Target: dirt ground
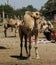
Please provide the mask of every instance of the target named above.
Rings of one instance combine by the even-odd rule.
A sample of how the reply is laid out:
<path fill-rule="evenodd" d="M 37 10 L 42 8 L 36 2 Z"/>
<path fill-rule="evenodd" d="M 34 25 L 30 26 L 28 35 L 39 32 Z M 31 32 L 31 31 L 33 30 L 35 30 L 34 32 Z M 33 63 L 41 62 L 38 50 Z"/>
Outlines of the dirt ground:
<path fill-rule="evenodd" d="M 4 36 L 3 29 L 0 25 L 0 65 L 56 65 L 56 43 L 39 43 L 38 46 L 39 53 L 40 57 L 40 59 L 35 59 L 34 56 L 34 47 L 32 47 L 32 59 L 31 60 L 26 57 L 26 55 L 24 47 L 23 48 L 23 58 L 21 58 L 19 57 L 20 53 L 20 42 L 18 33 L 17 32 L 17 37 L 14 37 L 14 32 L 9 31 L 11 30 L 6 31 L 9 33 L 7 33 L 8 37 L 6 39 Z M 43 36 L 41 34 L 38 36 Z"/>

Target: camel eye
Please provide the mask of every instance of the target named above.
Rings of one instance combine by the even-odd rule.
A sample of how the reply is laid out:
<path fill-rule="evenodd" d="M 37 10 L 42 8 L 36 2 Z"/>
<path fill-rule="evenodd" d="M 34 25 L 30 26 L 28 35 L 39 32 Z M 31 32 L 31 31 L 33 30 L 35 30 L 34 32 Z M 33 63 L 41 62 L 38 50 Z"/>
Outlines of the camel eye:
<path fill-rule="evenodd" d="M 35 14 L 38 15 L 38 13 Z"/>

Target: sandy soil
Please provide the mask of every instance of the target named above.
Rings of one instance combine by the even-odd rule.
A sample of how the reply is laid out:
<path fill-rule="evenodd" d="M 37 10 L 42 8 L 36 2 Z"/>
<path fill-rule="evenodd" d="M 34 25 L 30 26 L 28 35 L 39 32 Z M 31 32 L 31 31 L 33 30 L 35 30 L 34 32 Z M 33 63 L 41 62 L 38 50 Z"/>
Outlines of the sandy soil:
<path fill-rule="evenodd" d="M 56 65 L 56 43 L 39 43 L 38 46 L 39 53 L 40 57 L 41 58 L 37 60 L 37 58 L 36 60 L 34 56 L 35 56 L 34 52 L 35 54 L 34 49 L 34 45 L 32 48 L 32 59 L 31 60 L 27 58 L 26 57 L 26 53 L 24 47 L 23 48 L 23 58 L 21 58 L 19 57 L 20 51 L 20 42 L 18 33 L 17 32 L 17 37 L 14 37 L 14 32 L 11 32 L 9 29 L 7 34 L 8 36 L 6 39 L 4 36 L 3 29 L 0 25 L 0 65 Z M 43 34 L 38 35 L 41 37 L 42 35 Z"/>

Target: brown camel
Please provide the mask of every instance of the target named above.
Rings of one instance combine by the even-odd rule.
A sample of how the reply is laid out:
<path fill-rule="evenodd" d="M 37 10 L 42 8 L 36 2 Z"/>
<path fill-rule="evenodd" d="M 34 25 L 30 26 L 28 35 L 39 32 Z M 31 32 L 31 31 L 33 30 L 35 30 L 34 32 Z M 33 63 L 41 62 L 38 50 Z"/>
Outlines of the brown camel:
<path fill-rule="evenodd" d="M 3 22 L 4 30 L 5 37 L 7 37 L 7 33 L 6 33 L 8 28 L 11 28 L 12 32 L 14 27 L 15 29 L 15 35 L 16 37 L 16 32 L 18 28 L 18 26 L 22 23 L 21 20 L 15 19 L 17 20 L 10 18 L 12 19 L 6 20 L 5 18 Z"/>
<path fill-rule="evenodd" d="M 19 30 L 20 40 L 20 44 L 21 50 L 20 55 L 22 58 L 22 54 L 23 40 L 24 37 L 25 41 L 25 46 L 26 52 L 28 57 L 31 57 L 31 46 L 32 48 L 31 43 L 31 38 L 34 34 L 35 38 L 35 53 L 37 60 L 39 58 L 38 49 L 38 42 L 37 44 L 38 34 L 39 30 L 40 30 L 43 23 L 42 21 L 41 23 L 40 16 L 40 12 L 39 11 L 35 12 L 31 12 L 27 11 L 24 16 L 24 24 L 19 26 Z M 27 39 L 29 39 L 29 48 L 27 48 Z M 44 21 L 44 23 L 45 23 L 45 22 Z"/>

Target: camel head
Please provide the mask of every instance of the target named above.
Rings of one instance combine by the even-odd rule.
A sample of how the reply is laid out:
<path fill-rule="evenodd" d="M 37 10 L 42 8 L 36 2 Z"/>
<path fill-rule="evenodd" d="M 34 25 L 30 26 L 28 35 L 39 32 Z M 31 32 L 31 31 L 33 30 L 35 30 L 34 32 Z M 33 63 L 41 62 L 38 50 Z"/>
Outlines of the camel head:
<path fill-rule="evenodd" d="M 33 12 L 29 11 L 26 11 L 25 14 L 30 15 L 32 17 L 36 18 L 36 19 L 40 18 L 40 12 L 38 11 Z"/>
<path fill-rule="evenodd" d="M 34 12 L 32 12 L 32 16 L 37 19 L 41 18 L 40 17 L 40 12 L 38 11 Z"/>
<path fill-rule="evenodd" d="M 41 30 L 42 32 L 47 31 L 48 31 L 48 27 L 49 27 L 46 20 L 41 20 Z"/>
<path fill-rule="evenodd" d="M 40 32 L 42 32 L 48 27 L 47 22 L 46 20 L 41 19 L 37 19 L 36 21 L 39 33 Z"/>

